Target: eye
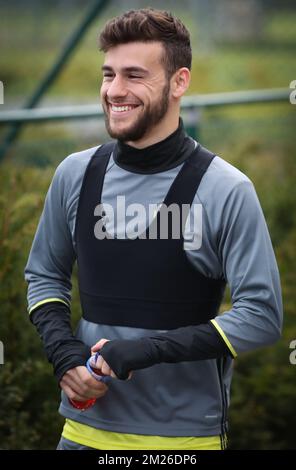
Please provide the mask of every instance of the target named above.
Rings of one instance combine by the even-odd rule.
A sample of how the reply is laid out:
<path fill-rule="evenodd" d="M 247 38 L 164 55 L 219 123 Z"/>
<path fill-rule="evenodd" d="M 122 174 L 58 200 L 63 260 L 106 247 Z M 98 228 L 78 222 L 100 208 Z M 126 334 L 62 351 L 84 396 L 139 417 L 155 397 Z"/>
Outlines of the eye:
<path fill-rule="evenodd" d="M 109 72 L 108 73 L 104 73 L 103 76 L 104 79 L 110 79 L 114 77 L 114 74 L 113 74 Z"/>

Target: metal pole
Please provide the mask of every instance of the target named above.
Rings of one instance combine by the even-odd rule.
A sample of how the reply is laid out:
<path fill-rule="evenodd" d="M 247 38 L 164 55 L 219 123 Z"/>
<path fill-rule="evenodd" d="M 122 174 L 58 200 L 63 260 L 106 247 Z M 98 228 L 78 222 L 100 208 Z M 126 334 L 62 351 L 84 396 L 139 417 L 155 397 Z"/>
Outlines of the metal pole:
<path fill-rule="evenodd" d="M 33 109 L 56 79 L 64 67 L 77 46 L 93 21 L 109 2 L 109 0 L 96 0 L 93 5 L 89 9 L 81 23 L 72 34 L 66 43 L 61 53 L 52 67 L 40 83 L 36 90 L 28 100 L 24 107 L 26 109 Z M 19 122 L 14 124 L 8 132 L 0 148 L 0 162 L 3 158 L 13 142 L 17 137 L 20 131 L 23 122 Z"/>
<path fill-rule="evenodd" d="M 195 126 L 196 122 L 199 117 L 196 112 L 200 113 L 203 109 L 229 106 L 263 104 L 281 102 L 290 105 L 289 97 L 291 92 L 291 89 L 269 89 L 267 90 L 253 90 L 237 92 L 193 95 L 184 97 L 181 103 L 181 109 L 189 126 Z M 96 104 L 94 105 L 86 105 L 57 107 L 13 110 L 9 110 L 0 112 L 0 126 L 13 123 L 29 122 L 40 123 L 47 121 L 69 120 L 89 118 L 101 118 L 105 116 L 101 105 Z"/>

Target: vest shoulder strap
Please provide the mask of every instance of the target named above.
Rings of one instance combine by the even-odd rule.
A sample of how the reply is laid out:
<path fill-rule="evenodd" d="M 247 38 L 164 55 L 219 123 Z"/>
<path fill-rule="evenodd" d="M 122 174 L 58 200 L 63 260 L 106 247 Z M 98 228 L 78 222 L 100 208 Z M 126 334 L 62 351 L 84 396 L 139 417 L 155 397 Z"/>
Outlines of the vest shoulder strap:
<path fill-rule="evenodd" d="M 192 154 L 185 162 L 183 166 L 174 180 L 168 192 L 164 202 L 168 206 L 174 203 L 179 205 L 186 204 L 191 205 L 201 181 L 204 175 L 215 156 L 214 154 L 200 144 L 198 143 Z"/>
<path fill-rule="evenodd" d="M 78 232 L 78 225 L 81 230 L 80 224 L 82 207 L 87 207 L 90 201 L 95 201 L 100 202 L 104 176 L 110 158 L 115 146 L 115 142 L 108 142 L 108 143 L 101 145 L 92 156 L 85 171 L 82 183 L 78 204 L 75 228 L 74 238 L 77 244 Z"/>

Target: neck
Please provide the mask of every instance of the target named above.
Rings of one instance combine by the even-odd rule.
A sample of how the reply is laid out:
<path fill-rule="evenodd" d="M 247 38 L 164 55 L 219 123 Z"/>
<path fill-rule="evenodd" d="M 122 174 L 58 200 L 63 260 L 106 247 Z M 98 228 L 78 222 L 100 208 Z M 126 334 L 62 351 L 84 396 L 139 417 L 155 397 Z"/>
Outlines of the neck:
<path fill-rule="evenodd" d="M 128 145 L 137 149 L 144 149 L 155 144 L 164 140 L 178 129 L 180 118 L 178 114 L 172 119 L 162 121 L 152 128 L 151 128 L 147 134 L 143 136 L 140 140 L 136 141 L 130 141 L 124 142 Z"/>
<path fill-rule="evenodd" d="M 187 159 L 194 149 L 195 143 L 185 132 L 182 120 L 180 119 L 179 124 L 169 135 L 165 134 L 165 138 L 159 141 L 159 139 L 154 139 L 151 144 L 142 148 L 133 146 L 118 140 L 113 153 L 113 158 L 116 164 L 122 168 L 130 172 L 146 174 L 163 172 L 173 168 L 181 164 Z"/>

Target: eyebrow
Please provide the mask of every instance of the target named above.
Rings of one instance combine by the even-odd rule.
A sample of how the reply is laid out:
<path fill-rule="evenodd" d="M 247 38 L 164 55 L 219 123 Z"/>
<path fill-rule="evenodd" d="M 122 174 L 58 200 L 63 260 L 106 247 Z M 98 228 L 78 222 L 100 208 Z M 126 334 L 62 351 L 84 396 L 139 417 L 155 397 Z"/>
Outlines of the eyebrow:
<path fill-rule="evenodd" d="M 136 66 L 130 66 L 128 67 L 123 67 L 122 70 L 125 73 L 130 73 L 134 72 L 143 74 L 144 75 L 148 75 L 149 72 L 148 69 L 142 67 Z M 112 71 L 113 73 L 113 69 L 112 67 L 107 65 L 103 65 L 102 67 L 102 71 Z"/>

